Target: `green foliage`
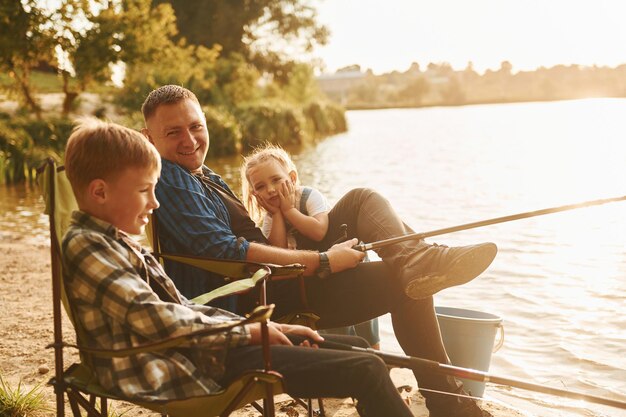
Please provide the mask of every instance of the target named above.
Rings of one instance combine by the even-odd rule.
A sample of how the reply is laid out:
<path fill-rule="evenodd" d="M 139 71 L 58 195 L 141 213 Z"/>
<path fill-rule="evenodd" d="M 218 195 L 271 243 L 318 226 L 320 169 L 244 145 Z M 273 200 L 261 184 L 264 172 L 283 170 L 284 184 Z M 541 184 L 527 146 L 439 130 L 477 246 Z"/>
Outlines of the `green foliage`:
<path fill-rule="evenodd" d="M 260 77 L 259 71 L 249 63 L 245 59 L 241 54 L 234 53 L 226 57 L 221 57 L 215 61 L 215 66 L 204 76 L 214 78 L 214 84 L 208 88 L 200 89 L 194 91 L 201 103 L 234 108 L 239 104 L 257 100 L 261 95 L 261 91 L 258 85 Z"/>
<path fill-rule="evenodd" d="M 207 126 L 210 136 L 210 140 L 209 157 L 216 157 L 235 154 L 240 152 L 242 147 L 242 135 L 241 128 L 234 116 L 226 111 L 221 110 L 214 107 L 204 107 L 203 110 L 206 116 Z"/>
<path fill-rule="evenodd" d="M 0 118 L 0 169 L 0 183 L 15 183 L 34 179 L 35 171 L 48 156 L 59 160 L 72 128 L 72 123 L 66 119 L 52 119 L 36 121 L 23 117 L 17 117 L 9 118 Z"/>
<path fill-rule="evenodd" d="M 54 44 L 49 34 L 49 28 L 45 27 L 48 17 L 38 6 L 36 0 L 17 1 L 3 2 L 0 12 L 0 70 L 8 75 L 12 82 L 9 89 L 17 95 L 25 105 L 40 118 L 41 108 L 35 97 L 30 84 L 30 75 L 32 68 L 38 65 L 40 61 L 49 61 L 53 54 Z"/>
<path fill-rule="evenodd" d="M 3 378 L 0 374 L 0 417 L 22 417 L 33 416 L 44 413 L 51 410 L 45 405 L 45 397 L 41 385 L 37 385 L 33 388 L 27 391 L 23 389 L 21 380 L 14 390 Z"/>
<path fill-rule="evenodd" d="M 346 131 L 347 129 L 347 124 L 343 108 L 333 103 L 316 101 L 311 103 L 302 110 L 307 120 L 311 125 L 310 130 L 313 136 L 317 137 L 321 137 Z"/>
<path fill-rule="evenodd" d="M 300 109 L 278 101 L 262 102 L 243 106 L 238 109 L 236 114 L 242 126 L 243 135 L 242 142 L 244 149 L 248 149 L 256 147 L 266 142 L 278 144 L 285 146 L 296 144 L 302 144 L 307 136 L 306 129 L 306 121 Z"/>
<path fill-rule="evenodd" d="M 219 55 L 219 46 L 209 49 L 202 46 L 187 45 L 185 41 L 181 40 L 175 45 L 170 45 L 159 52 L 159 57 L 153 62 L 139 62 L 127 67 L 126 76 L 124 87 L 117 92 L 114 99 L 116 103 L 132 112 L 139 110 L 147 94 L 154 89 L 162 85 L 169 84 L 183 85 L 201 96 L 215 87 L 216 81 L 216 61 Z"/>
<path fill-rule="evenodd" d="M 193 1 L 183 0 L 154 0 L 155 4 L 171 4 L 177 17 L 177 24 L 180 35 L 193 44 L 211 47 L 216 44 L 221 45 L 226 56 L 232 53 L 239 53 L 260 70 L 275 73 L 283 69 L 283 65 L 289 60 L 281 50 L 282 45 L 288 44 L 296 52 L 310 52 L 315 45 L 324 45 L 327 41 L 329 33 L 325 27 L 316 23 L 317 12 L 311 0 L 200 0 Z"/>

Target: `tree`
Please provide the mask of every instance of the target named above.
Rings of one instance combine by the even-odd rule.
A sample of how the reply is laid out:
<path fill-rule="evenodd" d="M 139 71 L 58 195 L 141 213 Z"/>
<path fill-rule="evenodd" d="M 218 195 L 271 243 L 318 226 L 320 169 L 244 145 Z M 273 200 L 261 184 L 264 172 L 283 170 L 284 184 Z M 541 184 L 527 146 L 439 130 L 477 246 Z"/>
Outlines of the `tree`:
<path fill-rule="evenodd" d="M 42 61 L 49 61 L 53 53 L 53 43 L 50 37 L 49 30 L 45 27 L 48 17 L 45 11 L 37 6 L 37 0 L 23 0 L 19 1 L 4 1 L 0 7 L 0 69 L 7 73 L 14 82 L 14 90 L 23 102 L 37 117 L 41 120 L 41 109 L 30 83 L 30 76 L 33 67 L 37 66 Z"/>
<path fill-rule="evenodd" d="M 65 96 L 62 113 L 66 115 L 70 113 L 74 99 L 92 83 L 103 84 L 111 80 L 112 65 L 121 62 L 129 66 L 142 62 L 157 61 L 175 46 L 172 42 L 172 37 L 176 35 L 175 17 L 170 5 L 162 5 L 152 9 L 150 0 L 119 0 L 114 2 L 106 0 L 87 2 L 80 0 L 63 0 L 54 14 L 54 38 L 61 51 L 57 55 L 59 71 L 63 78 L 63 89 Z M 74 87 L 70 87 L 70 79 L 75 81 Z"/>
<path fill-rule="evenodd" d="M 189 43 L 209 47 L 218 44 L 222 47 L 222 54 L 227 57 L 232 53 L 239 53 L 262 71 L 268 71 L 284 79 L 284 67 L 291 61 L 279 47 L 288 45 L 292 49 L 298 49 L 291 53 L 310 52 L 317 44 L 326 44 L 329 33 L 327 29 L 316 22 L 317 13 L 314 7 L 309 5 L 310 0 L 198 0 L 194 1 L 180 0 L 153 0 L 155 5 L 166 3 L 171 4 L 176 14 L 179 35 L 186 38 Z"/>

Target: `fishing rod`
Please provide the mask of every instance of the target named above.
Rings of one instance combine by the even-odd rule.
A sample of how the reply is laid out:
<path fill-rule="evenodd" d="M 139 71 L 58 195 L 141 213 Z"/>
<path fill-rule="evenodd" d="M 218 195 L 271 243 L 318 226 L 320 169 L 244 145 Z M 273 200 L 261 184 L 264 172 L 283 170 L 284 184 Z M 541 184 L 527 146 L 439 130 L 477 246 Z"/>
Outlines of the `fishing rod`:
<path fill-rule="evenodd" d="M 319 347 L 323 348 L 349 351 L 373 354 L 380 357 L 386 364 L 410 369 L 420 371 L 432 371 L 460 378 L 463 378 L 485 383 L 499 384 L 536 392 L 574 399 L 587 401 L 593 403 L 605 405 L 622 409 L 626 409 L 626 402 L 564 389 L 546 386 L 513 378 L 492 375 L 486 372 L 444 364 L 435 361 L 414 357 L 396 354 L 392 354 L 383 352 L 369 348 L 361 348 L 335 342 L 325 341 L 323 342 L 315 342 Z"/>
<path fill-rule="evenodd" d="M 549 208 L 489 219 L 435 230 L 426 232 L 410 234 L 382 240 L 370 243 L 357 244 L 351 248 L 363 252 L 370 250 L 374 250 L 386 246 L 410 240 L 419 240 L 434 236 L 496 224 L 560 212 L 564 211 L 622 201 L 626 200 L 625 196 L 611 198 L 601 199 Z"/>

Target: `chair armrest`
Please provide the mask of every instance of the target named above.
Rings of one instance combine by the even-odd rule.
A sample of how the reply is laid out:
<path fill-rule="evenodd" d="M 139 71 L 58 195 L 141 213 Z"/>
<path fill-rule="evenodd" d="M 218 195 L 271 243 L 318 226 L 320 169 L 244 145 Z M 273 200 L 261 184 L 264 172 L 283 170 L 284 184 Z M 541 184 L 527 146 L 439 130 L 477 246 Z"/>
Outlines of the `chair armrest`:
<path fill-rule="evenodd" d="M 124 357 L 142 353 L 160 351 L 180 346 L 185 343 L 192 343 L 202 337 L 228 331 L 236 327 L 252 323 L 268 321 L 274 309 L 274 304 L 266 306 L 258 306 L 249 314 L 241 320 L 231 321 L 205 329 L 199 330 L 159 341 L 144 344 L 130 348 L 122 349 L 107 349 L 93 348 L 65 343 L 61 343 L 62 347 L 70 347 L 75 348 L 84 353 L 87 353 L 95 356 L 111 358 L 116 357 Z M 46 348 L 52 348 L 56 345 L 54 343 L 46 346 Z"/>
<path fill-rule="evenodd" d="M 294 277 L 304 273 L 306 266 L 299 264 L 284 265 L 286 266 L 245 261 L 222 259 L 180 254 L 158 253 L 154 253 L 153 256 L 186 264 L 214 273 L 221 275 L 229 279 L 242 279 L 249 278 L 252 271 L 269 266 L 273 277 Z"/>

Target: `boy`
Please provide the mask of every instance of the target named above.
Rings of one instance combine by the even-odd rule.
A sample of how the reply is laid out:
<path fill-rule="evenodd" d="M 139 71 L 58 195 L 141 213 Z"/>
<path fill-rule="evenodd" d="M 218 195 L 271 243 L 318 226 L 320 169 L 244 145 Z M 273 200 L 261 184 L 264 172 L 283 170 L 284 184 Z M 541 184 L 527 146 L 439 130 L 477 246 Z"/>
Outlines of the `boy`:
<path fill-rule="evenodd" d="M 62 243 L 65 289 L 91 348 L 120 349 L 187 333 L 239 318 L 234 314 L 212 307 L 194 305 L 181 295 L 153 257 L 128 235 L 141 233 L 148 221 L 148 215 L 159 206 L 154 194 L 161 166 L 158 151 L 139 133 L 115 124 L 85 119 L 75 129 L 68 141 L 65 158 L 66 170 L 79 206 Z M 245 370 L 263 368 L 260 341 L 260 324 L 256 323 L 202 338 L 192 346 L 155 353 L 145 353 L 122 358 L 91 357 L 100 384 L 108 391 L 141 400 L 186 398 L 218 391 Z M 317 333 L 305 327 L 270 323 L 269 328 L 274 370 L 283 374 L 287 393 L 301 397 L 355 397 L 370 416 L 410 416 L 410 411 L 393 386 L 383 361 L 372 355 L 293 346 L 287 335 L 300 336 L 317 343 L 323 340 Z"/>

